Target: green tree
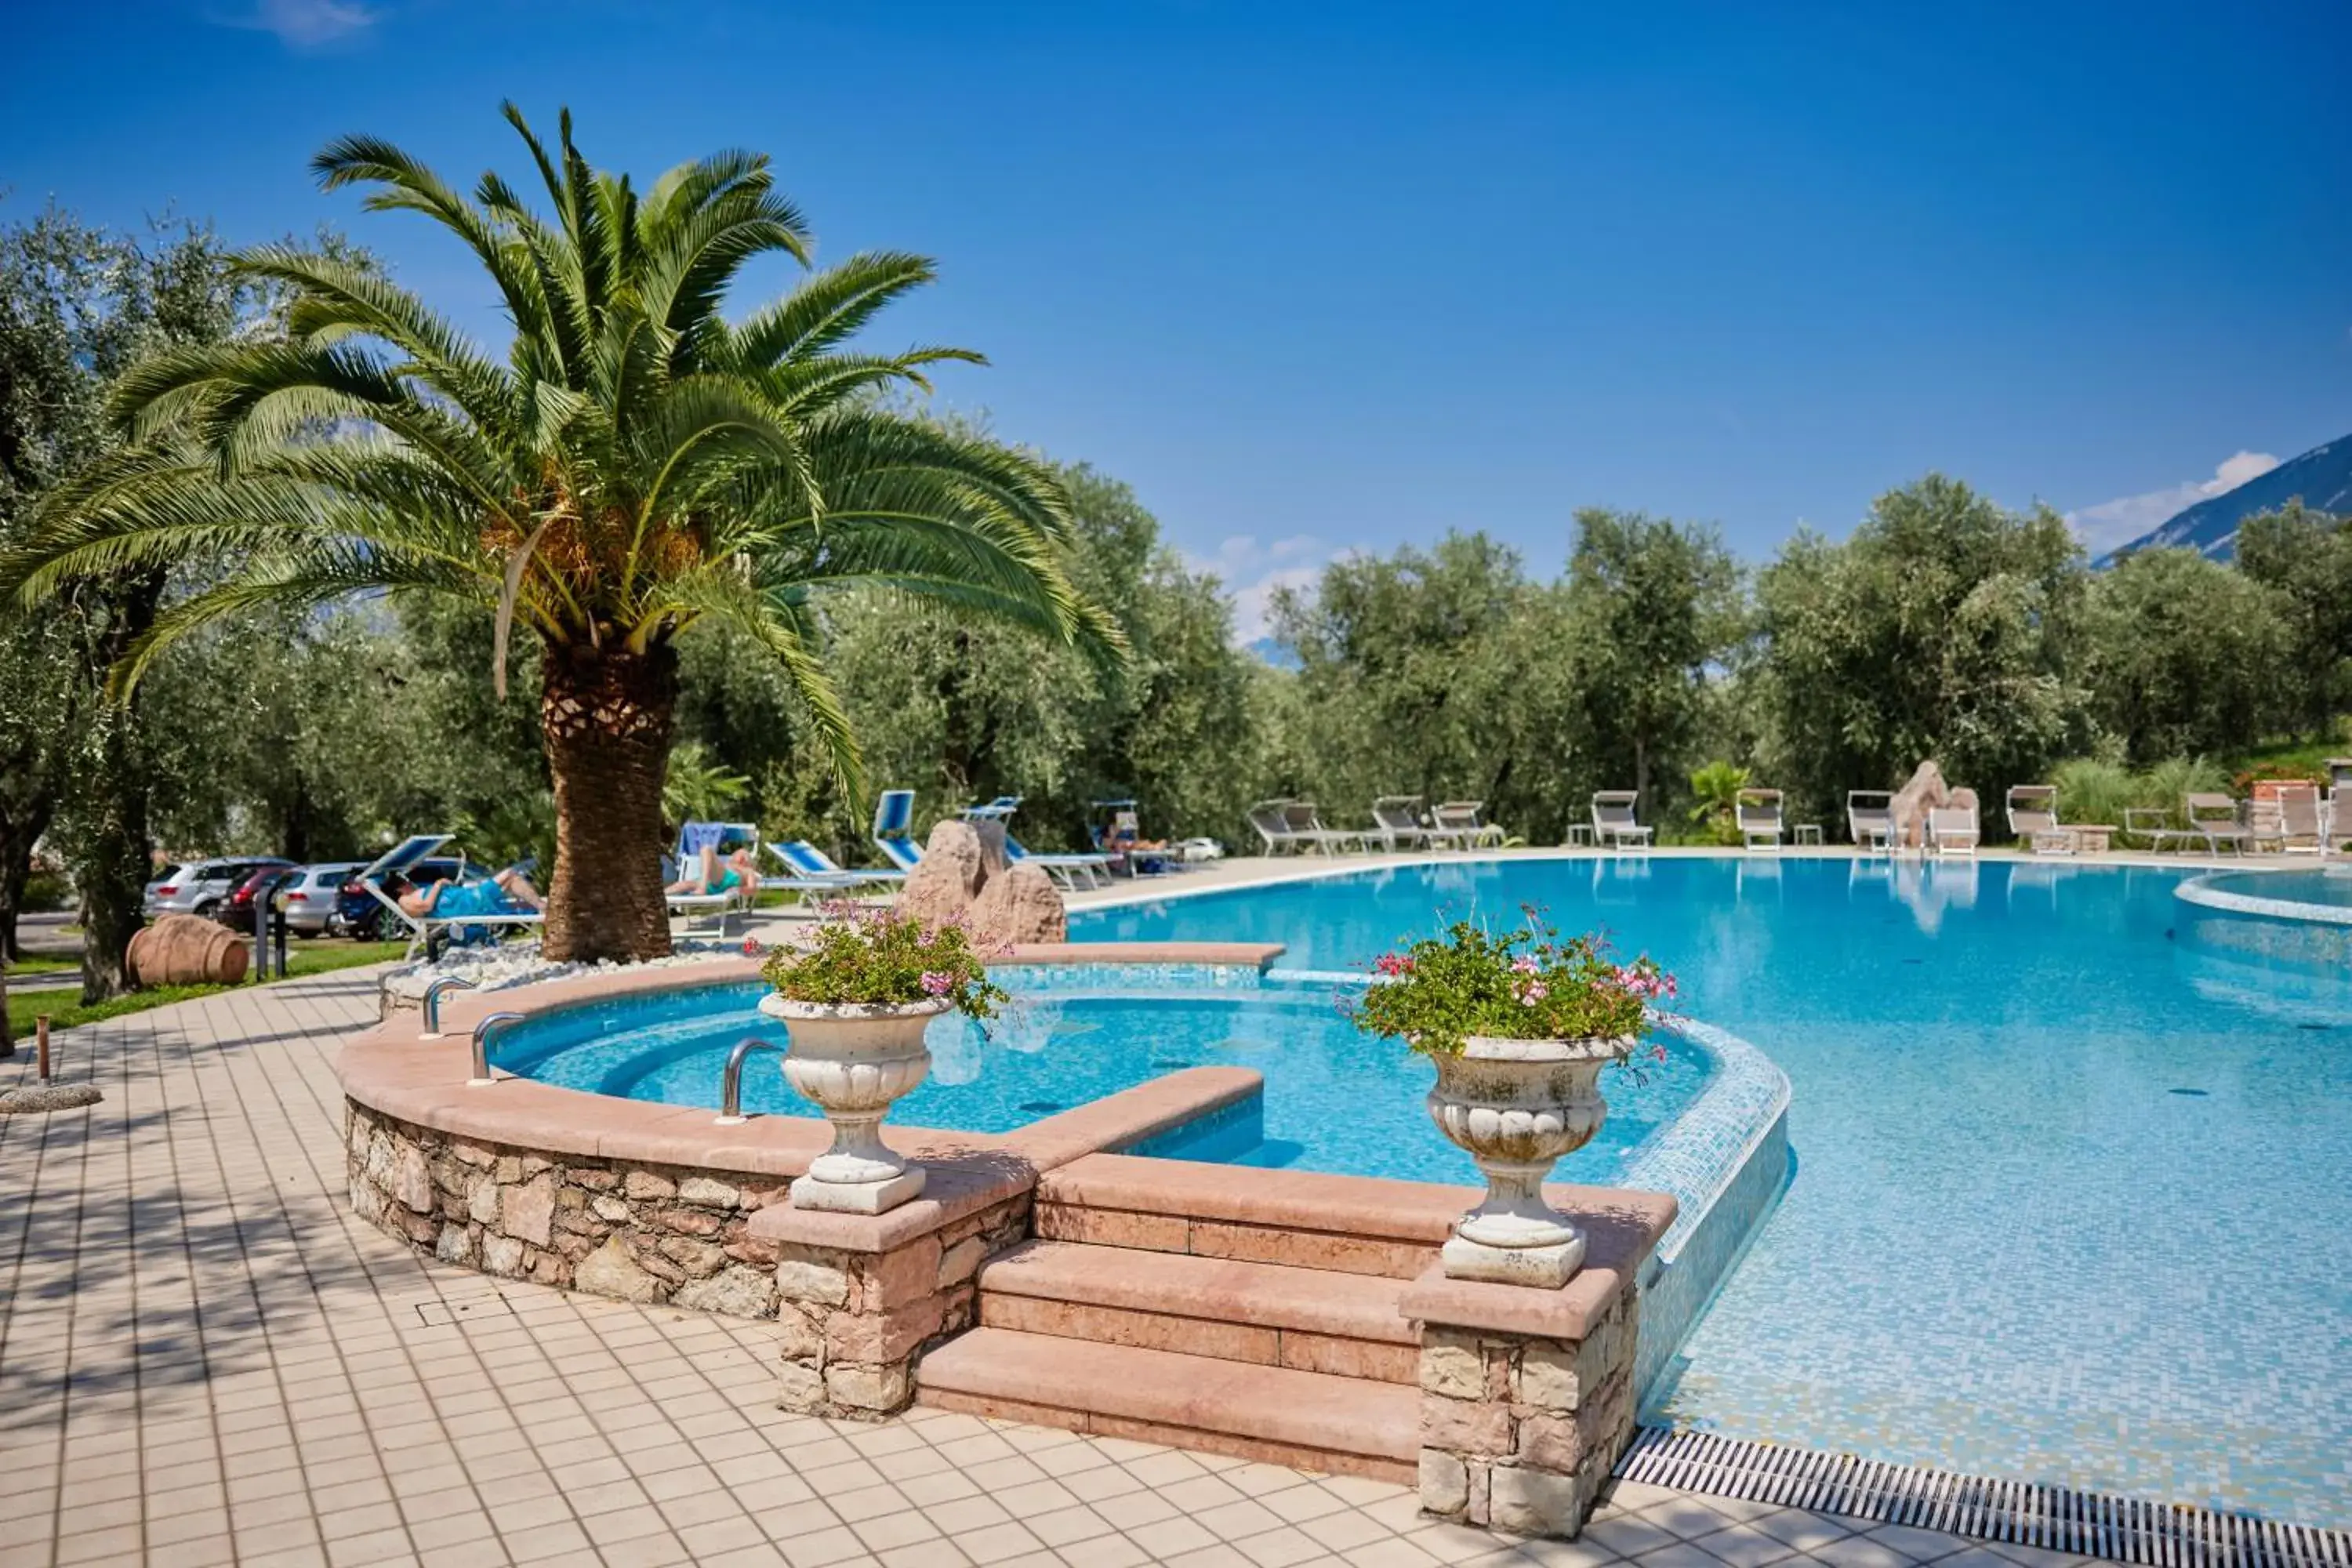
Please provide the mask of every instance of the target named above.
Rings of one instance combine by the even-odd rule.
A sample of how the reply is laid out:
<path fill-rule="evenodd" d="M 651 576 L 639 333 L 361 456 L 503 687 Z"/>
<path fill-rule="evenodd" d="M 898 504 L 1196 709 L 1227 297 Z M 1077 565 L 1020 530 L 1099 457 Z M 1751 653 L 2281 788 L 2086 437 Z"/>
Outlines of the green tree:
<path fill-rule="evenodd" d="M 166 563 L 149 553 L 89 555 L 50 578 L 37 613 L 8 615 L 0 637 L 0 881 L 11 941 L 30 837 L 49 823 L 73 869 L 84 930 L 84 1001 L 97 1001 L 126 987 L 125 952 L 142 920 L 142 889 L 150 873 L 151 732 L 131 696 L 105 689 L 104 673 L 150 636 L 168 590 Z M 110 233 L 52 210 L 32 223 L 0 230 L 0 552 L 14 560 L 37 549 L 45 515 L 121 454 L 102 403 L 143 355 L 196 351 L 262 327 L 269 291 L 232 275 L 215 237 L 198 226 L 161 226 L 144 237 Z"/>
<path fill-rule="evenodd" d="M 1385 795 L 1479 798 L 1514 832 L 1551 831 L 1559 807 L 1554 783 L 1574 727 L 1556 647 L 1528 634 L 1549 616 L 1556 633 L 1558 605 L 1550 592 L 1528 582 L 1518 553 L 1485 534 L 1454 532 L 1426 552 L 1408 547 L 1390 555 L 1349 557 L 1328 565 L 1312 594 L 1287 589 L 1276 594 L 1272 612 L 1277 637 L 1298 654 L 1307 786 L 1334 813 L 1360 822 L 1370 800 Z"/>
<path fill-rule="evenodd" d="M 1847 789 L 1893 787 L 1924 759 L 1936 758 L 1948 777 L 1995 800 L 2010 784 L 2039 775 L 2051 760 L 2076 747 L 2084 733 L 2084 694 L 2068 676 L 2085 579 L 2079 550 L 2061 519 L 2045 508 L 2013 514 L 1955 480 L 1933 475 L 1881 497 L 1850 539 L 1840 545 L 1806 531 L 1787 544 L 1759 578 L 1759 645 L 1742 682 L 1761 733 L 1759 774 L 1808 814 L 1836 813 Z"/>
<path fill-rule="evenodd" d="M 1580 511 L 1566 594 L 1570 661 L 1578 690 L 1582 759 L 1593 773 L 1633 783 L 1648 812 L 1658 809 L 1651 792 L 1654 768 L 1670 768 L 1697 733 L 1704 719 L 1710 670 L 1719 667 L 1738 637 L 1742 608 L 1738 571 L 1715 530 L 1598 509 Z"/>
<path fill-rule="evenodd" d="M 887 784 L 915 789 L 926 817 L 1003 794 L 1024 797 L 1015 831 L 1038 848 L 1084 844 L 1091 800 L 1130 795 L 1140 801 L 1145 832 L 1155 837 L 1234 834 L 1254 784 L 1250 657 L 1231 647 L 1231 614 L 1213 579 L 1191 572 L 1160 540 L 1158 522 L 1127 486 L 1082 466 L 1055 469 L 1072 501 L 1066 570 L 1080 593 L 1112 619 L 1129 649 L 1122 664 L 1107 668 L 1071 647 L 1045 646 L 1014 629 L 877 589 L 846 596 L 831 608 L 835 675 L 872 768 Z M 866 825 L 828 781 L 804 767 L 768 763 L 761 773 L 762 820 L 793 827 L 863 855 Z M 746 693 L 734 705 L 757 706 L 757 695 Z M 728 689 L 740 690 L 740 675 L 726 676 Z"/>
<path fill-rule="evenodd" d="M 2141 550 L 2095 579 L 2086 605 L 2081 672 L 2098 723 L 2120 741 L 2129 760 L 2144 765 L 2170 756 L 2237 752 L 2259 742 L 2293 700 L 2299 683 L 2284 679 L 2292 639 L 2289 596 L 2193 550 Z"/>
<path fill-rule="evenodd" d="M 2290 642 L 2278 682 L 2290 697 L 2285 719 L 2307 735 L 2324 734 L 2352 700 L 2352 530 L 2339 518 L 2306 509 L 2298 499 L 2278 511 L 2258 515 L 2241 522 L 2236 543 L 2237 567 L 2249 578 L 2284 595 Z"/>
<path fill-rule="evenodd" d="M 1068 503 L 1044 467 L 1009 449 L 891 410 L 882 399 L 961 349 L 867 354 L 846 346 L 879 310 L 933 278 L 929 261 L 898 253 L 854 256 L 730 325 L 720 306 L 745 264 L 764 256 L 808 260 L 807 226 L 775 188 L 765 157 L 730 152 L 677 167 L 641 193 L 626 176 L 593 170 L 574 144 L 568 112 L 552 151 L 508 107 L 552 212 L 544 216 L 494 172 L 467 198 L 395 145 L 363 136 L 336 141 L 313 162 L 326 187 L 367 186 L 371 209 L 420 212 L 466 246 L 515 326 L 506 362 L 486 356 L 416 296 L 338 257 L 270 246 L 240 256 L 236 276 L 286 290 L 292 338 L 162 353 L 126 376 L 116 405 L 144 443 L 58 495 L 31 538 L 0 564 L 0 582 L 36 605 L 90 571 L 200 561 L 226 574 L 120 649 L 127 681 L 171 638 L 265 601 L 320 605 L 383 587 L 446 595 L 496 614 L 499 647 L 514 623 L 540 644 L 540 723 L 556 800 L 558 840 L 545 951 L 560 959 L 647 958 L 669 949 L 660 870 L 662 781 L 674 732 L 680 635 L 705 619 L 733 625 L 785 668 L 844 775 L 856 775 L 849 727 L 819 663 L 814 590 L 878 581 L 1110 650 L 1114 641 L 1060 568 Z"/>

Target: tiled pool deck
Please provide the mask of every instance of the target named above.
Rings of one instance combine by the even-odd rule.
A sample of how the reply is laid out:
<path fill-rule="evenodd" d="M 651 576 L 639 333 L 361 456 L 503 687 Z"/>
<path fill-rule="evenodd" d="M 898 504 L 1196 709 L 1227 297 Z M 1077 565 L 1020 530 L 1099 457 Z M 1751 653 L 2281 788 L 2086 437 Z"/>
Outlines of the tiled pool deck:
<path fill-rule="evenodd" d="M 1577 1543 L 1531 1542 L 1423 1521 L 1404 1489 L 928 1411 L 872 1426 L 793 1415 L 773 1408 L 773 1325 L 567 1294 L 427 1262 L 348 1213 L 335 1058 L 341 1037 L 374 1020 L 374 980 L 362 971 L 184 1004 L 59 1037 L 63 1075 L 106 1089 L 94 1111 L 0 1119 L 0 1563 L 488 1563 L 562 1560 L 624 1564 L 1026 1563 L 1217 1565 L 1645 1563 L 1654 1568 L 1759 1568 L 1768 1563 L 1885 1568 L 1914 1563 L 2042 1568 L 2075 1561 L 2028 1549 L 1627 1485 Z M 23 1056 L 0 1067 L 0 1087 L 31 1077 Z"/>

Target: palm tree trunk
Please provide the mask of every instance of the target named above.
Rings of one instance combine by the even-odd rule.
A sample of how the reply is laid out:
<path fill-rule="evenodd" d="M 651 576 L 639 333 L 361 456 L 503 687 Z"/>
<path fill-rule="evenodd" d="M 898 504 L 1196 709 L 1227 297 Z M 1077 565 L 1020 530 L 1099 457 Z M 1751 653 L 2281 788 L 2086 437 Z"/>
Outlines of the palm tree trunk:
<path fill-rule="evenodd" d="M 662 785 L 672 741 L 678 685 L 676 652 L 665 644 L 637 655 L 622 648 L 550 644 L 542 660 L 541 726 L 557 807 L 556 863 L 547 899 L 545 956 L 560 962 L 639 961 L 666 955 L 671 951 L 662 875 Z"/>

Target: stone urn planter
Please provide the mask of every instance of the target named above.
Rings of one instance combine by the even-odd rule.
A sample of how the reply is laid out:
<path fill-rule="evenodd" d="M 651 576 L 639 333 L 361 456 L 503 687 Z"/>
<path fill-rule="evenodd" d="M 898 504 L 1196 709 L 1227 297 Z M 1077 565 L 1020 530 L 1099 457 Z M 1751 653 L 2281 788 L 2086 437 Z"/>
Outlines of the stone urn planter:
<path fill-rule="evenodd" d="M 926 1173 L 883 1144 L 878 1131 L 892 1104 L 924 1082 L 932 1060 L 924 1037 L 927 1025 L 952 1005 L 944 997 L 900 1004 L 822 1004 L 793 1001 L 773 993 L 760 1001 L 760 1011 L 786 1024 L 791 1041 L 782 1068 L 792 1088 L 818 1106 L 834 1131 L 833 1145 L 790 1187 L 794 1206 L 871 1215 L 890 1210 L 922 1192 Z"/>
<path fill-rule="evenodd" d="M 1629 1052 L 1633 1039 L 1527 1040 L 1471 1036 L 1459 1054 L 1434 1055 L 1438 1078 L 1426 1100 L 1431 1115 L 1444 1135 L 1471 1156 L 1488 1181 L 1486 1198 L 1459 1221 L 1441 1253 L 1443 1270 L 1451 1278 L 1545 1288 L 1563 1286 L 1582 1264 L 1586 1244 L 1582 1233 L 1544 1201 L 1541 1185 L 1559 1158 L 1585 1145 L 1602 1126 L 1608 1107 L 1597 1086 L 1600 1071 Z"/>

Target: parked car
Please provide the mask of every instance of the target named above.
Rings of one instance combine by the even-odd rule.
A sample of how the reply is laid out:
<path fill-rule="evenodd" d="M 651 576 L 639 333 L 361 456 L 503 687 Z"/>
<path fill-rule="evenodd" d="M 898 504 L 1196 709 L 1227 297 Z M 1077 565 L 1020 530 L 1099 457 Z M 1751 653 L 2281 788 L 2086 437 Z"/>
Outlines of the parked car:
<path fill-rule="evenodd" d="M 172 877 L 148 886 L 143 907 L 150 920 L 165 914 L 188 913 L 210 918 L 244 881 L 266 868 L 290 868 L 294 863 L 282 858 L 248 856 L 202 860 L 175 868 Z"/>
<path fill-rule="evenodd" d="M 289 931 L 296 935 L 315 936 L 331 933 L 335 928 L 343 886 L 363 864 L 359 862 L 315 863 L 301 867 L 279 884 L 277 898 L 285 911 Z"/>
<path fill-rule="evenodd" d="M 211 909 L 211 917 L 229 929 L 248 932 L 254 928 L 256 902 L 267 905 L 281 886 L 299 873 L 299 866 L 259 866 Z"/>
<path fill-rule="evenodd" d="M 396 924 L 375 897 L 355 879 L 342 883 L 330 931 L 362 941 L 378 941 L 397 933 Z M 486 873 L 457 857 L 437 857 L 418 862 L 410 876 L 420 888 L 453 879 L 467 883 L 482 879 Z"/>

